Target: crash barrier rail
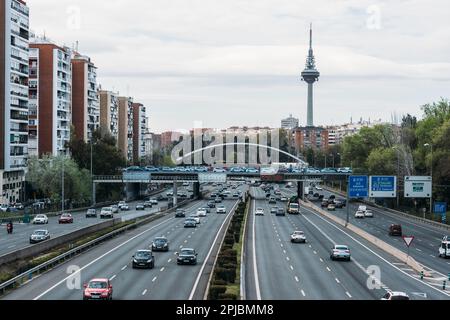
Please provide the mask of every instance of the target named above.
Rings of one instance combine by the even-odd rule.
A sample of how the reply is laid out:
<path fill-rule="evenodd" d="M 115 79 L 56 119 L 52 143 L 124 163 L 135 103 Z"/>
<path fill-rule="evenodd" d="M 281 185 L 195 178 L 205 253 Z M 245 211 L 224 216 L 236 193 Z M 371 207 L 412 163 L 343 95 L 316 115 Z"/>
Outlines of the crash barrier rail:
<path fill-rule="evenodd" d="M 384 210 L 393 215 L 400 215 L 406 218 L 436 227 L 439 228 L 447 230 L 445 231 L 450 231 L 450 225 L 445 224 L 437 222 L 432 220 L 426 219 L 410 214 L 400 211 L 382 206 L 370 201 L 364 200 L 358 200 L 358 202 L 365 203 L 363 204 L 369 205 L 381 210 Z M 337 190 L 336 190 L 329 188 L 323 188 L 330 192 L 336 193 L 346 198 L 346 194 Z"/>
<path fill-rule="evenodd" d="M 430 277 L 432 276 L 430 272 L 424 270 L 424 267 L 413 258 L 402 251 L 383 241 L 356 226 L 351 224 L 347 224 L 346 221 L 333 215 L 322 209 L 317 207 L 310 203 L 302 201 L 302 205 L 312 210 L 317 212 L 340 225 L 352 231 L 372 244 L 376 246 L 385 252 L 392 255 L 408 265 L 418 273 L 423 272 L 426 277 Z"/>
<path fill-rule="evenodd" d="M 1 284 L 0 285 L 0 293 L 4 294 L 7 289 L 13 289 L 22 285 L 32 280 L 34 274 L 39 274 L 43 271 L 44 273 L 60 263 L 72 258 L 77 255 L 103 242 L 127 231 L 156 220 L 163 217 L 189 202 L 189 200 L 185 201 L 181 202 L 178 205 L 156 215 L 152 212 L 151 216 L 143 219 L 137 219 L 134 223 L 118 229 L 97 238 L 70 250 L 35 267 L 26 271 L 19 275 Z M 112 224 L 108 227 L 120 222 L 118 218 L 114 220 L 105 222 Z M 71 240 L 65 240 L 61 243 L 64 243 Z M 66 236 L 62 236 L 52 240 L 64 237 Z M 78 235 L 79 238 L 82 235 Z"/>

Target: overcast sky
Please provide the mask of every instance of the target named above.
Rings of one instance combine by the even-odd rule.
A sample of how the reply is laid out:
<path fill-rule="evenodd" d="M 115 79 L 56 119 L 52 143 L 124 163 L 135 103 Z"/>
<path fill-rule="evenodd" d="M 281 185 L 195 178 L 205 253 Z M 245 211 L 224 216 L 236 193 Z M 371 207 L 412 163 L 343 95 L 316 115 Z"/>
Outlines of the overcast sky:
<path fill-rule="evenodd" d="M 420 105 L 450 96 L 450 4 L 448 0 L 398 0 L 394 1 L 334 0 L 303 1 L 295 0 L 155 0 L 140 1 L 120 0 L 29 0 L 31 29 L 38 35 L 44 34 L 57 43 L 70 46 L 79 40 L 79 51 L 91 57 L 98 67 L 99 81 L 103 89 L 119 91 L 123 95 L 129 95 L 148 106 L 151 130 L 156 132 L 191 128 L 199 121 L 206 127 L 224 128 L 234 125 L 257 125 L 279 127 L 280 119 L 292 114 L 299 118 L 302 125 L 306 123 L 307 87 L 299 78 L 307 55 L 309 22 L 313 23 L 313 43 L 317 66 L 322 75 L 315 87 L 315 125 L 339 124 L 362 118 L 390 120 L 392 113 L 422 115 Z"/>

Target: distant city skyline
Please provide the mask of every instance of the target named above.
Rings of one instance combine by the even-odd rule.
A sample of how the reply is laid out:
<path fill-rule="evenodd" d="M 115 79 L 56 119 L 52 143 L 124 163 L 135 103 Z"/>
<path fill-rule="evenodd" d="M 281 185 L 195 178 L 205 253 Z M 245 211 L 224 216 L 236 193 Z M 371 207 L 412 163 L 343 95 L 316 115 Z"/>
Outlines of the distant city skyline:
<path fill-rule="evenodd" d="M 446 23 L 447 11 L 442 9 L 447 3 L 442 0 L 434 1 L 432 7 L 425 0 L 407 4 L 382 1 L 316 1 L 313 5 L 305 1 L 272 1 L 266 0 L 250 3 L 213 1 L 206 3 L 191 1 L 176 1 L 172 3 L 157 0 L 140 3 L 140 18 L 136 19 L 135 7 L 123 0 L 113 1 L 100 0 L 93 2 L 73 1 L 69 4 L 47 0 L 29 0 L 31 25 L 34 32 L 73 47 L 77 41 L 80 51 L 92 57 L 98 67 L 98 79 L 103 89 L 118 91 L 125 96 L 133 96 L 147 106 L 150 129 L 155 132 L 193 128 L 194 122 L 201 121 L 205 127 L 225 128 L 235 125 L 278 127 L 281 119 L 288 114 L 300 119 L 300 125 L 306 125 L 306 90 L 300 79 L 309 43 L 309 21 L 314 23 L 314 51 L 322 77 L 315 85 L 315 126 L 349 123 L 351 119 L 367 118 L 390 120 L 394 112 L 400 116 L 407 113 L 422 117 L 420 106 L 438 100 L 447 93 L 450 80 L 450 44 L 444 40 L 450 38 L 450 30 Z M 110 24 L 119 20 L 121 24 Z"/>

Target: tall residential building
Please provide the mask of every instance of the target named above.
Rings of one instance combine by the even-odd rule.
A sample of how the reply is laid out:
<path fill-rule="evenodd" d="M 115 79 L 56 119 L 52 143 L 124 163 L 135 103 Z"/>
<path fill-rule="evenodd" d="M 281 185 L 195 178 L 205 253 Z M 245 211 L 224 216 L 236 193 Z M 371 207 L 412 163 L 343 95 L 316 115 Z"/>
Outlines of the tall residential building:
<path fill-rule="evenodd" d="M 28 148 L 29 156 L 39 156 L 39 150 L 38 146 L 39 142 L 38 127 L 38 113 L 39 109 L 38 104 L 39 91 L 38 87 L 39 77 L 38 67 L 39 59 L 39 50 L 32 48 L 29 51 L 29 115 L 28 138 Z"/>
<path fill-rule="evenodd" d="M 77 138 L 86 142 L 90 142 L 94 131 L 98 129 L 100 125 L 100 106 L 98 93 L 97 74 L 96 67 L 89 57 L 80 55 L 78 52 L 73 55 L 71 62 L 72 64 L 72 120 Z"/>
<path fill-rule="evenodd" d="M 38 75 L 37 82 L 38 93 L 37 102 L 38 109 L 37 126 L 38 137 L 39 142 L 38 146 L 39 156 L 47 154 L 58 155 L 67 155 L 69 151 L 66 144 L 70 141 L 72 117 L 72 81 L 71 52 L 70 48 L 58 46 L 45 38 L 33 38 L 30 42 L 30 47 L 38 57 L 36 61 L 36 71 Z"/>
<path fill-rule="evenodd" d="M 109 130 L 109 132 L 116 140 L 116 144 L 118 147 L 119 131 L 119 103 L 118 94 L 113 92 L 104 90 L 99 90 L 100 110 L 100 126 L 101 128 Z"/>
<path fill-rule="evenodd" d="M 28 154 L 28 114 L 29 92 L 28 86 L 29 76 L 29 9 L 23 0 L 3 0 L 0 5 L 0 75 L 0 121 L 0 204 L 8 204 L 21 201 L 26 169 L 26 161 Z"/>
<path fill-rule="evenodd" d="M 122 152 L 124 156 L 128 162 L 133 162 L 133 106 L 133 99 L 129 97 L 118 97 L 119 105 L 119 128 L 118 147 Z"/>
<path fill-rule="evenodd" d="M 140 103 L 133 103 L 132 108 L 133 106 L 133 157 L 134 161 L 138 161 L 143 158 L 146 154 L 145 153 L 145 134 L 147 131 L 147 124 L 146 107 Z"/>
<path fill-rule="evenodd" d="M 291 130 L 299 126 L 299 119 L 297 118 L 292 117 L 292 113 L 288 118 L 284 119 L 281 120 L 281 128 L 283 129 L 287 129 Z"/>
<path fill-rule="evenodd" d="M 145 157 L 150 157 L 150 159 L 153 155 L 153 135 L 149 130 L 148 132 L 148 127 L 147 130 L 144 134 L 144 139 L 145 153 Z"/>
<path fill-rule="evenodd" d="M 310 127 L 299 127 L 294 130 L 295 138 L 295 146 L 297 153 L 301 152 L 304 149 L 312 148 L 313 149 L 324 149 L 328 148 L 329 144 L 328 137 L 328 133 L 327 129 L 320 127 Z"/>

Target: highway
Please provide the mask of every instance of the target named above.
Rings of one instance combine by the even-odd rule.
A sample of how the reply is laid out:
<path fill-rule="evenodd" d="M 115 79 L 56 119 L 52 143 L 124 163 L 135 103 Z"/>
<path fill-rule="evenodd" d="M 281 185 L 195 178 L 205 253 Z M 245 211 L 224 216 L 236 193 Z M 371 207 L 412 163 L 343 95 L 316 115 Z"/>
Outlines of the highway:
<path fill-rule="evenodd" d="M 7 234 L 5 224 L 2 228 L 0 235 L 0 255 L 2 255 L 19 250 L 30 245 L 29 240 L 30 235 L 36 230 L 44 229 L 49 231 L 52 238 L 60 236 L 74 231 L 75 230 L 83 228 L 103 222 L 106 219 L 100 219 L 100 209 L 97 209 L 97 218 L 85 218 L 85 211 L 72 213 L 74 220 L 74 224 L 59 224 L 58 221 L 59 217 L 49 217 L 49 222 L 45 225 L 23 224 L 14 223 L 14 230 L 13 234 Z M 159 201 L 158 206 L 155 205 L 151 208 L 147 208 L 143 211 L 136 211 L 135 208 L 137 203 L 141 203 L 144 201 L 134 201 L 128 203 L 130 207 L 130 211 L 125 211 L 114 214 L 114 218 L 122 218 L 122 220 L 130 220 L 146 214 L 162 207 L 167 207 L 169 201 Z M 178 191 L 187 191 L 180 187 Z M 153 198 L 158 195 L 154 195 L 149 198 Z M 167 192 L 169 189 L 161 192 Z"/>
<path fill-rule="evenodd" d="M 431 284 L 420 281 L 402 262 L 380 250 L 353 233 L 337 225 L 333 222 L 310 210 L 302 208 L 302 215 L 276 216 L 270 213 L 270 206 L 267 200 L 253 200 L 252 213 L 257 206 L 265 209 L 265 216 L 255 216 L 251 214 L 247 228 L 245 269 L 246 299 L 279 299 L 283 300 L 302 299 L 341 300 L 369 300 L 380 299 L 389 290 L 406 292 L 413 299 L 449 299 L 449 295 Z M 332 244 L 344 244 L 349 246 L 352 254 L 352 262 L 332 261 L 329 256 Z M 377 266 L 381 273 L 379 288 L 369 289 L 366 282 L 377 283 L 370 278 L 366 270 L 370 266 Z M 308 243 L 304 244 L 291 244 L 289 235 L 295 230 L 305 231 Z M 260 188 L 252 188 L 251 193 L 259 199 L 265 196 Z M 285 205 L 278 202 L 278 206 Z"/>
<path fill-rule="evenodd" d="M 33 299 L 56 300 L 80 300 L 82 296 L 82 284 L 93 278 L 102 277 L 110 278 L 113 285 L 113 299 L 120 300 L 143 300 L 155 299 L 160 300 L 189 299 L 194 294 L 195 288 L 207 285 L 199 282 L 199 275 L 206 271 L 203 267 L 206 262 L 210 249 L 217 241 L 217 234 L 220 229 L 224 230 L 225 220 L 229 215 L 231 209 L 236 205 L 238 200 L 224 200 L 223 203 L 227 209 L 227 214 L 216 214 L 213 208 L 206 218 L 201 218 L 201 224 L 196 228 L 183 228 L 184 218 L 175 218 L 173 213 L 104 243 L 39 277 L 4 297 L 8 300 L 29 300 Z M 150 247 L 154 238 L 160 236 L 166 236 L 170 243 L 170 252 L 154 252 L 155 258 L 155 268 L 150 270 L 146 269 L 131 269 L 132 255 L 139 249 L 146 249 Z M 195 249 L 198 253 L 198 264 L 194 266 L 177 265 L 175 252 L 183 247 L 189 247 Z M 73 277 L 66 272 L 68 267 L 74 265 L 81 268 L 78 274 L 81 279 L 78 288 L 68 288 L 67 279 L 72 284 Z M 196 212 L 198 208 L 206 205 L 207 200 L 190 202 L 186 208 L 186 215 Z"/>

